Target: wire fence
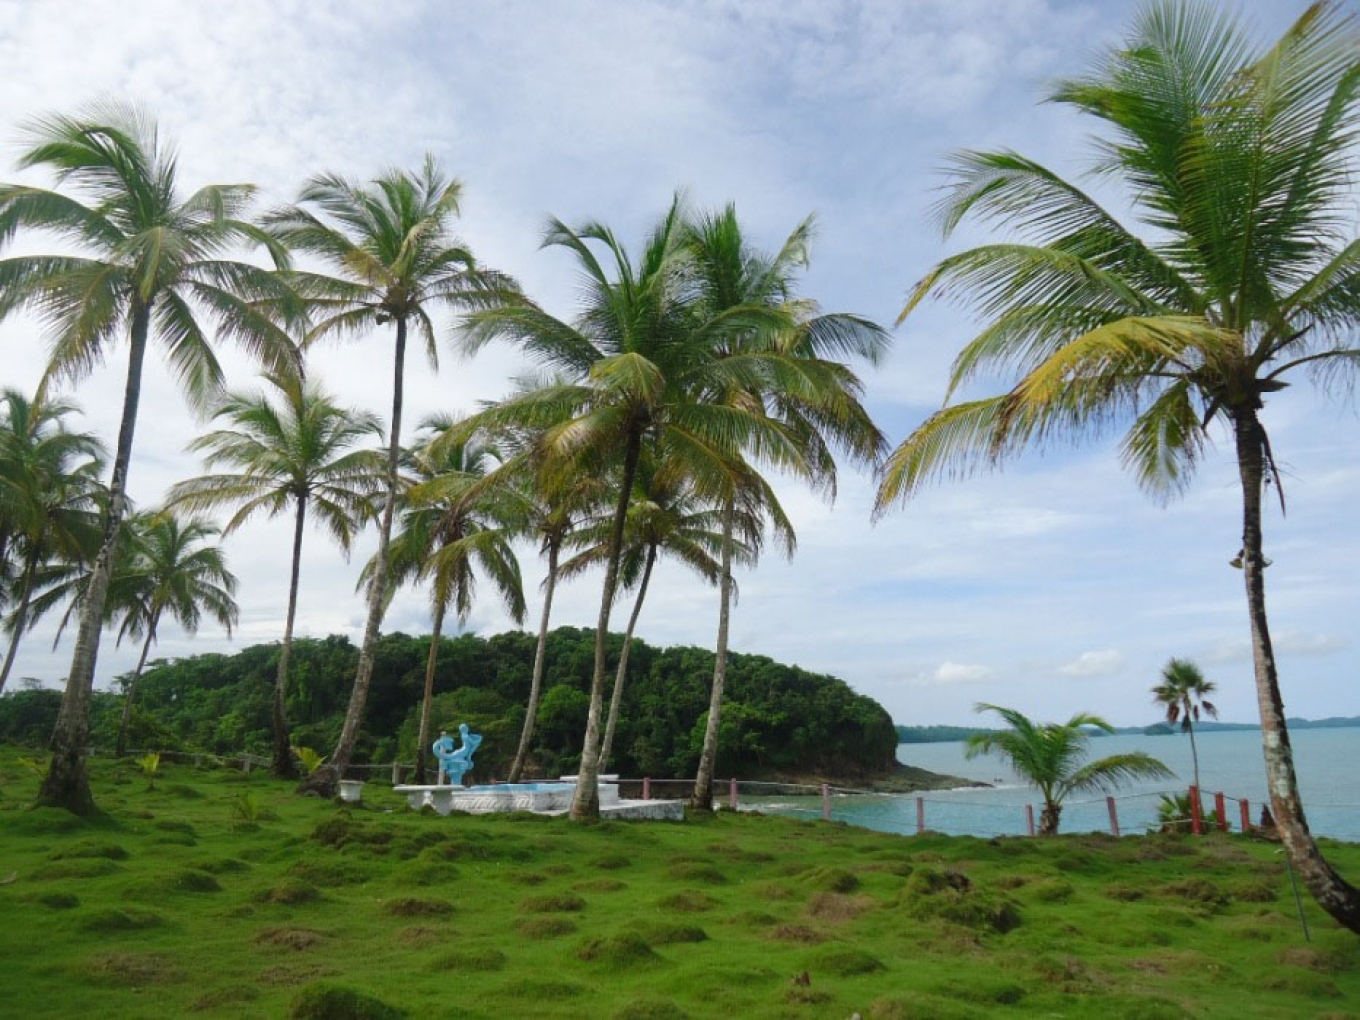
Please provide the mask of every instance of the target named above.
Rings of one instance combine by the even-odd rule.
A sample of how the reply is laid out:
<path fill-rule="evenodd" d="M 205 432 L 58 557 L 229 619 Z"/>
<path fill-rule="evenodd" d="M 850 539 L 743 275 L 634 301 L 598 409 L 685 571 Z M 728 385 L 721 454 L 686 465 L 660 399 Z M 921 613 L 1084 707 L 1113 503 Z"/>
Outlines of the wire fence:
<path fill-rule="evenodd" d="M 890 832 L 985 837 L 1036 836 L 1045 829 L 1043 805 L 1032 800 L 990 799 L 974 791 L 888 792 L 836 785 L 725 778 L 712 781 L 713 807 L 783 815 L 810 820 L 837 821 Z M 1202 834 L 1212 831 L 1250 833 L 1271 837 L 1274 825 L 1265 806 L 1258 821 L 1252 822 L 1251 801 L 1222 792 L 1201 792 L 1193 786 L 1064 801 L 1060 821 L 1063 831 L 1104 831 L 1115 837 L 1156 831 Z M 222 755 L 203 752 L 128 749 L 129 758 L 156 752 L 164 760 L 200 768 L 226 768 L 248 772 L 269 767 L 272 758 L 246 752 Z M 694 778 L 607 777 L 618 784 L 620 797 L 627 800 L 691 800 L 695 790 Z M 392 787 L 412 778 L 415 762 L 394 761 L 348 765 L 346 778 Z M 107 756 L 110 750 L 90 748 L 90 754 Z"/>

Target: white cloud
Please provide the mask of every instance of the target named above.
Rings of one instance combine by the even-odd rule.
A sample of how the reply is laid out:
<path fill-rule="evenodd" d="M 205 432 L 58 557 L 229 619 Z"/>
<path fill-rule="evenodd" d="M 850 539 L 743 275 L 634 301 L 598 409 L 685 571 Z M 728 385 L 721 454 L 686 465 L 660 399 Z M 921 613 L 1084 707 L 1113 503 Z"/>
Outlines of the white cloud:
<path fill-rule="evenodd" d="M 1106 650 L 1084 652 L 1074 660 L 1060 667 L 1060 672 L 1067 676 L 1088 677 L 1108 676 L 1119 672 L 1125 662 L 1125 656 L 1119 651 L 1110 649 Z"/>

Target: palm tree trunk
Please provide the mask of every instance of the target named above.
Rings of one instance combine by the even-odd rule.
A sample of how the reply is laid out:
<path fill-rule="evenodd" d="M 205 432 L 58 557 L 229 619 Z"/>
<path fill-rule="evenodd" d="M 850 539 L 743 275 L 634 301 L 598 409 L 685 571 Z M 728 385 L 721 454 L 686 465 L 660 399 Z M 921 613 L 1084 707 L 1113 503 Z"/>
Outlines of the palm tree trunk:
<path fill-rule="evenodd" d="M 1322 856 L 1310 833 L 1298 792 L 1290 742 L 1267 621 L 1262 546 L 1261 506 L 1266 454 L 1264 434 L 1254 408 L 1240 408 L 1233 415 L 1235 438 L 1244 509 L 1242 553 L 1243 567 L 1252 636 L 1253 658 L 1269 794 L 1276 825 L 1292 864 L 1321 908 L 1352 931 L 1360 932 L 1360 894 L 1337 873 Z"/>
<path fill-rule="evenodd" d="M 1187 715 L 1187 730 L 1190 740 L 1192 752 L 1192 766 L 1194 778 L 1194 784 L 1197 789 L 1202 789 L 1200 781 L 1196 742 L 1193 728 L 1193 724 Z"/>
<path fill-rule="evenodd" d="M 712 809 L 712 785 L 716 762 L 720 715 L 725 683 L 732 583 L 731 568 L 735 506 L 735 497 L 730 495 L 724 508 L 723 528 L 722 571 L 720 586 L 720 612 L 714 670 L 707 724 L 691 804 L 695 808 Z"/>
<path fill-rule="evenodd" d="M 434 607 L 431 642 L 427 658 L 422 703 L 416 742 L 416 763 L 415 774 L 417 783 L 424 783 L 426 779 L 426 768 L 427 748 L 435 671 L 443 624 L 446 611 L 446 603 L 439 599 Z"/>
<path fill-rule="evenodd" d="M 281 779 L 297 779 L 297 771 L 293 758 L 290 733 L 286 715 L 286 696 L 300 577 L 300 563 L 305 522 L 307 497 L 300 494 L 297 499 L 290 579 L 289 598 L 282 643 L 272 699 L 271 717 L 273 744 L 271 771 L 274 776 Z"/>
<path fill-rule="evenodd" d="M 149 301 L 135 303 L 132 312 L 128 371 L 119 435 L 109 490 L 109 503 L 101 546 L 93 565 L 80 616 L 72 662 L 51 743 L 52 758 L 38 794 L 39 805 L 61 807 L 81 815 L 94 813 L 95 806 L 89 785 L 86 763 L 90 718 L 90 700 L 108 591 L 119 533 L 126 506 L 126 486 L 135 430 L 151 308 Z"/>
<path fill-rule="evenodd" d="M 639 431 L 634 427 L 627 439 L 619 497 L 614 516 L 596 634 L 591 696 L 576 789 L 569 813 L 571 820 L 597 819 L 599 815 L 598 783 L 600 743 L 600 723 L 606 667 L 606 642 L 611 611 L 616 591 L 625 525 L 640 453 L 641 439 Z"/>
<path fill-rule="evenodd" d="M 29 555 L 24 574 L 19 604 L 15 610 L 11 641 L 2 666 L 0 666 L 0 691 L 2 693 L 17 655 L 17 650 L 26 626 L 34 579 L 38 563 L 38 554 L 36 548 Z"/>
<path fill-rule="evenodd" d="M 1058 834 L 1062 808 L 1061 804 L 1046 802 L 1041 812 L 1038 836 L 1054 836 Z"/>
<path fill-rule="evenodd" d="M 601 771 L 607 772 L 615 734 L 622 693 L 625 683 L 631 644 L 636 626 L 646 595 L 650 578 L 657 557 L 657 546 L 653 543 L 649 548 L 635 603 L 626 631 L 615 678 L 600 757 Z"/>
<path fill-rule="evenodd" d="M 393 400 L 390 427 L 387 469 L 387 489 L 380 521 L 378 547 L 374 559 L 374 569 L 368 592 L 367 617 L 352 691 L 340 737 L 328 763 L 317 769 L 302 785 L 301 791 L 328 797 L 334 796 L 352 757 L 362 722 L 364 708 L 371 679 L 380 624 L 384 613 L 388 580 L 390 539 L 398 489 L 398 467 L 400 451 L 400 431 L 403 395 L 404 355 L 407 333 L 406 318 L 395 318 L 396 334 L 394 357 Z"/>
<path fill-rule="evenodd" d="M 520 781 L 532 741 L 546 662 L 546 646 L 551 610 L 557 577 L 558 558 L 560 549 L 560 539 L 552 538 L 548 545 L 548 572 L 545 584 L 544 604 L 538 636 L 530 690 L 526 709 L 526 713 L 518 748 L 507 780 L 512 783 Z"/>
<path fill-rule="evenodd" d="M 138 682 L 143 672 L 150 648 L 155 638 L 160 613 L 157 609 L 151 620 L 136 668 L 129 682 L 125 693 L 119 731 L 116 742 L 115 757 L 120 758 L 124 757 L 126 752 L 127 733 L 130 725 L 131 711 L 136 692 Z"/>

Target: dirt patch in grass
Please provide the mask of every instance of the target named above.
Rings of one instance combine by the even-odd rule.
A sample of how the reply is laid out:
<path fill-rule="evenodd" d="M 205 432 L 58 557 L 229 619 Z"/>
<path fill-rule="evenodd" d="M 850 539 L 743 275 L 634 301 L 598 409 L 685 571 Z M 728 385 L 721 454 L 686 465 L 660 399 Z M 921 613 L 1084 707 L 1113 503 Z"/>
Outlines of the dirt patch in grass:
<path fill-rule="evenodd" d="M 577 924 L 568 918 L 552 916 L 535 917 L 518 919 L 514 925 L 515 931 L 524 937 L 541 940 L 573 933 L 578 930 Z"/>
<path fill-rule="evenodd" d="M 504 876 L 507 881 L 517 884 L 528 886 L 537 886 L 543 884 L 548 881 L 548 877 L 544 874 L 540 872 L 522 871 L 514 871 L 508 873 Z"/>
<path fill-rule="evenodd" d="M 908 993 L 902 996 L 875 1000 L 868 1006 L 868 1020 L 985 1020 L 989 1014 L 975 1007 L 937 996 L 920 993 Z"/>
<path fill-rule="evenodd" d="M 519 906 L 520 912 L 533 913 L 548 913 L 579 912 L 586 908 L 586 901 L 579 896 L 568 894 L 554 894 L 548 895 L 535 896 L 524 899 Z"/>
<path fill-rule="evenodd" d="M 656 903 L 658 907 L 664 910 L 681 913 L 695 913 L 704 912 L 715 908 L 720 905 L 717 900 L 705 893 L 697 890 L 684 890 L 659 899 Z"/>
<path fill-rule="evenodd" d="M 80 967 L 81 975 L 97 983 L 138 988 L 150 985 L 174 983 L 184 980 L 186 974 L 170 958 L 162 954 L 115 952 L 98 954 L 87 958 Z"/>
<path fill-rule="evenodd" d="M 396 917 L 444 917 L 451 916 L 456 908 L 449 901 L 406 897 L 386 901 L 381 908 L 383 914 Z"/>
<path fill-rule="evenodd" d="M 258 980 L 262 984 L 274 986 L 290 986 L 303 984 L 338 975 L 340 971 L 332 966 L 321 964 L 284 964 L 269 968 L 260 974 Z"/>
<path fill-rule="evenodd" d="M 825 933 L 803 924 L 783 924 L 775 927 L 769 933 L 770 938 L 779 941 L 800 944 L 819 944 L 826 941 L 830 937 Z"/>
<path fill-rule="evenodd" d="M 396 939 L 404 945 L 415 948 L 425 947 L 444 940 L 449 936 L 449 932 L 422 925 L 416 925 L 401 929 L 396 934 Z"/>
<path fill-rule="evenodd" d="M 442 955 L 429 964 L 429 969 L 437 971 L 491 972 L 503 970 L 507 961 L 506 954 L 493 948 L 461 948 Z"/>
<path fill-rule="evenodd" d="M 257 902 L 285 905 L 298 905 L 320 901 L 322 897 L 321 891 L 313 885 L 295 880 L 288 880 L 277 886 L 257 893 L 255 897 Z"/>
<path fill-rule="evenodd" d="M 576 891 L 587 892 L 618 892 L 628 889 L 627 883 L 615 879 L 602 878 L 576 883 L 573 887 Z"/>
<path fill-rule="evenodd" d="M 588 865 L 594 869 L 607 871 L 625 869 L 633 864 L 632 858 L 622 854 L 609 854 L 596 857 Z"/>
<path fill-rule="evenodd" d="M 661 922 L 648 922 L 635 925 L 636 933 L 651 946 L 700 943 L 708 940 L 708 936 L 704 929 L 695 925 Z"/>
<path fill-rule="evenodd" d="M 201 996 L 191 1004 L 191 1009 L 196 1012 L 204 1012 L 236 1006 L 256 1001 L 259 997 L 259 989 L 251 985 L 231 985 L 207 993 Z"/>
<path fill-rule="evenodd" d="M 668 1000 L 650 999 L 634 1000 L 624 1005 L 612 1015 L 612 1020 L 687 1020 L 689 1015 L 674 1002 Z"/>
<path fill-rule="evenodd" d="M 830 992 L 801 985 L 795 985 L 784 992 L 783 1000 L 792 1005 L 801 1005 L 805 1006 L 822 1005 L 832 1001 L 834 997 Z"/>
<path fill-rule="evenodd" d="M 867 912 L 876 908 L 879 904 L 871 897 L 862 895 L 858 896 L 851 896 L 830 892 L 821 892 L 814 895 L 810 900 L 807 907 L 807 913 L 821 922 L 833 924 L 841 924 L 846 923 Z"/>
<path fill-rule="evenodd" d="M 255 944 L 268 947 L 277 947 L 300 951 L 309 949 L 324 942 L 326 937 L 320 933 L 309 928 L 266 928 L 256 934 L 253 940 Z"/>

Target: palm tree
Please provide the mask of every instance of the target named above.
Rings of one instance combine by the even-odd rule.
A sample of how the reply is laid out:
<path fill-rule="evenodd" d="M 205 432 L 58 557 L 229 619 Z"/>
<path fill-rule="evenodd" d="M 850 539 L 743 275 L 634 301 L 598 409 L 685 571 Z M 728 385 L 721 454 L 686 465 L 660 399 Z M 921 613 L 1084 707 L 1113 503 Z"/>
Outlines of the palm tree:
<path fill-rule="evenodd" d="M 0 429 L 0 558 L 13 556 L 15 563 L 14 605 L 4 624 L 11 640 L 0 668 L 1 692 L 13 667 L 23 633 L 35 621 L 31 613 L 32 598 L 40 586 L 39 572 L 68 571 L 77 564 L 93 558 L 99 542 L 99 505 L 102 491 L 98 481 L 106 451 L 94 435 L 70 431 L 62 420 L 77 411 L 72 403 L 55 400 L 30 401 L 17 390 L 6 388 L 0 394 L 4 410 Z"/>
<path fill-rule="evenodd" d="M 429 581 L 431 594 L 432 628 L 416 742 L 416 776 L 424 781 L 434 678 L 444 618 L 452 606 L 463 624 L 474 606 L 476 570 L 489 580 L 517 624 L 523 621 L 525 606 L 519 567 L 510 541 L 522 526 L 520 500 L 499 485 L 473 487 L 495 469 L 497 450 L 477 440 L 438 442 L 456 425 L 451 418 L 436 416 L 423 424 L 428 439 L 413 457 L 418 480 L 406 496 L 410 507 L 404 513 L 400 532 L 391 541 L 389 564 L 393 588 L 408 581 Z M 376 569 L 376 558 L 365 567 L 364 580 Z"/>
<path fill-rule="evenodd" d="M 725 405 L 750 407 L 777 421 L 794 436 L 799 453 L 799 473 L 833 500 L 836 486 L 835 446 L 860 463 L 875 463 L 885 450 L 885 440 L 860 403 L 861 381 L 839 358 L 858 357 L 875 364 L 887 349 L 888 337 L 879 325 L 847 313 L 820 314 L 814 302 L 796 298 L 796 274 L 807 266 L 814 224 L 810 216 L 789 235 L 774 257 L 758 251 L 746 239 L 733 205 L 702 218 L 690 226 L 688 241 L 704 314 L 721 317 L 744 308 L 764 308 L 775 316 L 760 327 L 734 331 L 716 357 L 737 368 L 755 357 L 765 364 L 776 358 L 779 372 L 730 374 L 713 399 Z M 783 514 L 767 485 L 751 465 L 734 461 L 734 468 L 717 493 L 723 508 L 723 538 L 718 632 L 709 711 L 691 804 L 710 809 L 725 681 L 733 581 L 730 575 L 734 524 L 739 516 L 752 521 L 768 509 Z M 792 556 L 793 538 L 791 527 L 785 536 L 787 551 Z"/>
<path fill-rule="evenodd" d="M 241 218 L 255 190 L 249 185 L 210 185 L 182 198 L 174 149 L 162 143 L 154 123 L 132 107 L 105 102 L 79 117 L 56 115 L 31 123 L 19 167 L 46 167 L 71 194 L 21 185 L 0 185 L 0 245 L 21 229 L 52 234 L 84 254 L 16 256 L 0 259 L 0 321 L 18 309 L 30 309 L 47 323 L 53 343 L 44 388 L 55 379 L 80 379 L 103 360 L 109 348 L 125 335 L 129 344 L 129 364 L 101 547 L 95 561 L 52 745 L 53 755 L 38 796 L 41 803 L 83 814 L 95 809 L 85 769 L 90 697 L 115 544 L 126 506 L 126 489 L 148 340 L 163 344 L 172 369 L 192 402 L 202 407 L 220 384 L 221 372 L 199 312 L 215 322 L 218 334 L 239 342 L 269 366 L 279 370 L 295 362 L 296 350 L 274 318 L 295 313 L 287 288 L 273 272 L 222 257 L 236 244 L 266 243 L 277 263 L 285 260 L 283 249 Z"/>
<path fill-rule="evenodd" d="M 978 704 L 977 711 L 995 711 L 1011 729 L 971 735 L 966 742 L 966 757 L 973 758 L 986 753 L 995 753 L 1008 760 L 1014 771 L 1037 788 L 1044 800 L 1039 835 L 1057 835 L 1063 800 L 1071 793 L 1118 788 L 1124 782 L 1139 779 L 1167 779 L 1175 776 L 1163 763 L 1141 752 L 1120 754 L 1085 763 L 1090 727 L 1112 733 L 1114 728 L 1099 716 L 1078 712 L 1065 723 L 1035 723 L 1019 711 L 990 704 Z"/>
<path fill-rule="evenodd" d="M 1206 697 L 1216 691 L 1216 684 L 1205 679 L 1197 665 L 1187 659 L 1171 658 L 1162 671 L 1162 682 L 1152 688 L 1154 702 L 1165 707 L 1166 722 L 1172 726 L 1179 722 L 1182 729 L 1190 737 L 1195 787 L 1200 787 L 1198 762 L 1193 723 L 1200 721 L 1201 711 L 1216 719 L 1219 715 L 1216 708 Z"/>
<path fill-rule="evenodd" d="M 653 456 L 643 455 L 639 460 L 634 499 L 628 509 L 623 549 L 620 562 L 620 592 L 637 588 L 616 668 L 600 755 L 600 771 L 607 771 L 613 745 L 634 634 L 658 557 L 663 553 L 675 557 L 710 583 L 718 583 L 720 568 L 717 558 L 723 546 L 719 512 L 707 501 L 700 500 L 682 473 L 674 465 L 658 464 Z M 609 519 L 601 519 L 577 531 L 570 541 L 584 548 L 560 567 L 561 578 L 571 578 L 604 561 L 608 554 Z M 748 545 L 739 544 L 735 552 L 749 562 L 756 555 Z"/>
<path fill-rule="evenodd" d="M 142 527 L 134 527 L 132 540 L 133 560 L 129 569 L 126 593 L 122 596 L 120 636 L 144 639 L 136 668 L 125 684 L 125 696 L 115 755 L 123 757 L 137 686 L 160 625 L 167 613 L 187 634 L 194 635 L 205 613 L 225 628 L 229 637 L 240 613 L 234 598 L 238 579 L 227 569 L 221 546 L 203 544 L 220 533 L 215 525 L 196 517 L 183 519 L 164 509 L 138 519 Z"/>
<path fill-rule="evenodd" d="M 286 711 L 286 696 L 299 586 L 303 536 L 309 511 L 347 555 L 359 525 L 372 515 L 370 497 L 382 486 L 384 462 L 380 452 L 354 448 L 366 439 L 383 435 L 380 421 L 370 413 L 340 406 L 314 381 L 305 383 L 294 375 L 268 375 L 272 394 L 231 394 L 220 403 L 213 417 L 225 425 L 194 440 L 188 448 L 203 454 L 206 468 L 231 467 L 233 472 L 211 474 L 181 482 L 171 488 L 167 504 L 202 511 L 231 505 L 238 508 L 223 530 L 224 538 L 258 514 L 272 518 L 292 510 L 294 523 L 288 602 L 272 700 L 273 773 L 280 778 L 296 778 Z"/>
<path fill-rule="evenodd" d="M 1261 415 L 1266 399 L 1304 369 L 1325 380 L 1345 380 L 1360 363 L 1353 336 L 1360 317 L 1360 252 L 1353 212 L 1359 38 L 1355 18 L 1338 5 L 1317 2 L 1270 48 L 1261 52 L 1215 7 L 1163 0 L 1143 9 L 1127 42 L 1086 77 L 1057 85 L 1051 98 L 1104 120 L 1114 135 L 1101 141 L 1096 171 L 1127 183 L 1150 240 L 1143 240 L 1073 184 L 1014 152 L 965 152 L 956 158 L 940 213 L 947 232 L 968 215 L 1019 228 L 1023 241 L 983 245 L 942 260 L 918 285 L 905 311 L 940 289 L 972 301 L 987 324 L 955 360 L 949 392 L 991 368 L 1020 377 L 1006 394 L 944 407 L 907 438 L 887 463 L 877 502 L 880 511 L 929 480 L 996 462 L 1030 444 L 1132 418 L 1121 452 L 1145 488 L 1165 498 L 1186 487 L 1217 421 L 1231 431 L 1242 495 L 1242 565 L 1271 808 L 1291 860 L 1322 907 L 1352 930 L 1360 931 L 1360 894 L 1325 861 L 1309 832 L 1297 784 L 1265 605 L 1262 502 L 1264 484 L 1282 480 Z"/>
<path fill-rule="evenodd" d="M 593 222 L 575 230 L 553 219 L 543 244 L 568 249 L 578 261 L 584 280 L 583 307 L 572 324 L 556 319 L 528 300 L 474 313 L 464 320 L 464 337 L 473 349 L 499 338 L 518 342 L 531 356 L 567 378 L 508 400 L 471 418 L 465 428 L 542 428 L 542 458 L 562 477 L 581 470 L 583 458 L 593 458 L 595 470 L 613 463 L 619 488 L 609 534 L 596 637 L 590 704 L 577 786 L 570 813 L 573 820 L 598 817 L 598 776 L 608 625 L 616 595 L 628 507 L 644 442 L 654 443 L 662 456 L 684 457 L 687 473 L 709 487 L 725 471 L 724 465 L 743 448 L 753 448 L 775 463 L 796 465 L 798 450 L 785 430 L 756 408 L 720 405 L 707 398 L 726 389 L 730 378 L 747 378 L 772 369 L 759 355 L 726 366 L 715 356 L 734 332 L 763 327 L 779 317 L 764 307 L 736 307 L 720 315 L 703 317 L 685 277 L 689 262 L 679 195 L 651 234 L 636 264 L 607 227 Z M 803 379 L 790 377 L 788 386 L 803 387 Z"/>
<path fill-rule="evenodd" d="M 556 585 L 561 575 L 559 559 L 564 546 L 604 496 L 604 480 L 598 472 L 586 471 L 564 476 L 556 472 L 536 454 L 546 448 L 542 434 L 516 435 L 512 432 L 506 438 L 515 440 L 522 449 L 520 453 L 509 459 L 503 469 L 514 479 L 511 485 L 520 492 L 526 518 L 525 534 L 536 537 L 547 562 L 547 572 L 542 584 L 543 601 L 525 717 L 516 753 L 508 777 L 508 782 L 519 782 L 525 768 L 533 739 L 546 664 L 546 646 Z"/>
<path fill-rule="evenodd" d="M 431 367 L 437 367 L 436 333 L 431 314 L 441 307 L 469 308 L 501 299 L 513 289 L 509 280 L 479 267 L 470 251 L 451 237 L 449 226 L 457 212 L 462 185 L 442 173 L 430 155 L 419 172 L 388 171 L 365 186 L 331 173 L 315 176 L 303 187 L 297 204 L 271 213 L 265 223 L 283 244 L 321 259 L 337 276 L 295 272 L 291 279 L 308 300 L 318 320 L 306 337 L 307 345 L 328 337 L 354 335 L 391 322 L 395 333 L 392 409 L 389 425 L 385 491 L 379 523 L 379 539 L 367 595 L 367 616 L 354 683 L 341 735 L 326 764 L 312 773 L 303 788 L 332 796 L 351 759 L 361 724 L 389 582 L 388 560 L 394 514 L 400 488 L 398 476 L 406 342 L 411 329 L 424 340 Z"/>

